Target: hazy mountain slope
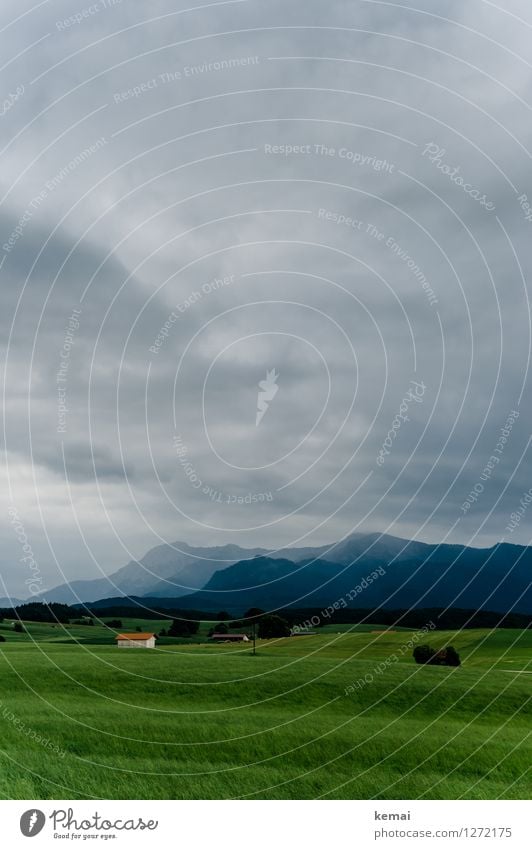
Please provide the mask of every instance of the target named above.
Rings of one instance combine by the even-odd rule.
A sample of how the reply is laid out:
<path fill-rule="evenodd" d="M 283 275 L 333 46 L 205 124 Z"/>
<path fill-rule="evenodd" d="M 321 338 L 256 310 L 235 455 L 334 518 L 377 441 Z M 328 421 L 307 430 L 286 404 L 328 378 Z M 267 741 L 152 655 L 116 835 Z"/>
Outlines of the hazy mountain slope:
<path fill-rule="evenodd" d="M 199 609 L 227 609 L 238 614 L 251 605 L 268 609 L 281 606 L 310 607 L 325 607 L 343 598 L 350 607 L 435 607 L 450 606 L 498 611 L 532 612 L 532 549 L 504 544 L 488 549 L 476 549 L 459 546 L 435 546 L 413 543 L 400 552 L 406 542 L 392 538 L 380 541 L 372 548 L 360 550 L 360 542 L 334 551 L 336 556 L 343 556 L 347 563 L 334 563 L 322 559 L 298 564 L 285 560 L 278 561 L 265 557 L 239 562 L 213 575 L 202 591 L 181 599 L 181 606 Z M 348 597 L 362 580 L 378 569 L 385 571 L 354 596 Z"/>
<path fill-rule="evenodd" d="M 181 598 L 185 608 L 239 611 L 253 605 L 268 608 L 287 605 L 302 606 L 326 606 L 348 594 L 363 577 L 380 567 L 386 572 L 356 597 L 356 607 L 385 605 L 389 607 L 430 606 L 438 607 L 450 605 L 505 611 L 531 612 L 530 583 L 532 572 L 532 548 L 502 544 L 489 549 L 477 549 L 454 545 L 432 545 L 379 534 L 357 534 L 332 546 L 287 549 L 271 553 L 262 548 L 244 549 L 236 545 L 209 548 L 191 547 L 184 543 L 159 546 L 151 550 L 139 561 L 132 561 L 108 578 L 65 584 L 42 595 L 48 600 L 69 603 L 130 595 L 157 598 Z"/>
<path fill-rule="evenodd" d="M 25 603 L 25 601 L 15 597 L 7 598 L 9 597 L 2 597 L 0 600 L 0 608 L 11 608 Z M 33 599 L 29 599 L 30 602 Z"/>
<path fill-rule="evenodd" d="M 176 598 L 202 588 L 217 570 L 224 569 L 233 563 L 263 554 L 269 554 L 264 548 L 244 549 L 237 545 L 229 545 L 218 547 L 193 547 L 181 541 L 171 544 L 158 546 L 150 550 L 138 561 L 132 561 L 109 576 L 90 580 L 79 580 L 63 584 L 41 594 L 38 598 L 67 604 L 127 595 Z M 307 548 L 289 549 L 288 555 L 294 559 L 317 555 L 322 549 Z M 268 555 L 277 558 L 283 556 L 283 552 L 276 552 Z"/>
<path fill-rule="evenodd" d="M 222 569 L 240 559 L 262 553 L 262 548 L 249 551 L 236 546 L 227 546 L 215 548 L 193 548 L 185 543 L 177 542 L 170 545 L 160 545 L 150 550 L 138 561 L 131 561 L 108 577 L 91 580 L 75 581 L 61 585 L 43 593 L 41 597 L 49 601 L 72 603 L 79 601 L 92 601 L 108 597 L 134 595 L 139 596 L 155 594 L 177 597 L 201 588 L 217 569 Z"/>

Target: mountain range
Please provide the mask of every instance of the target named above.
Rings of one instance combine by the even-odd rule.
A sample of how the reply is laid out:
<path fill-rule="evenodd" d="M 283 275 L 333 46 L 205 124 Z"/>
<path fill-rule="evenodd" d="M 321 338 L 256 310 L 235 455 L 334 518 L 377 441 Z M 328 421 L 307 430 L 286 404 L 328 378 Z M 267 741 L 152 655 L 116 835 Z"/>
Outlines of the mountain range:
<path fill-rule="evenodd" d="M 212 611 L 227 610 L 236 616 L 254 605 L 268 610 L 283 607 L 326 607 L 341 599 L 350 607 L 375 607 L 396 608 L 449 606 L 507 612 L 532 613 L 532 548 L 502 543 L 483 549 L 457 545 L 430 544 L 374 533 L 353 535 L 329 546 L 292 548 L 271 552 L 263 548 L 245 549 L 235 545 L 205 548 L 178 542 L 153 548 L 140 560 L 132 561 L 108 577 L 64 584 L 40 595 L 40 599 L 71 604 L 112 598 L 119 602 L 126 597 L 179 599 L 179 608 Z"/>
<path fill-rule="evenodd" d="M 70 604 L 112 597 L 140 596 L 177 598 L 202 589 L 216 571 L 221 570 L 239 561 L 263 555 L 274 557 L 289 556 L 296 560 L 315 556 L 328 548 L 295 548 L 288 551 L 275 553 L 263 548 L 244 549 L 237 545 L 207 548 L 190 546 L 182 541 L 153 547 L 139 561 L 133 560 L 109 576 L 91 580 L 78 580 L 63 584 L 40 594 L 36 599 Z"/>

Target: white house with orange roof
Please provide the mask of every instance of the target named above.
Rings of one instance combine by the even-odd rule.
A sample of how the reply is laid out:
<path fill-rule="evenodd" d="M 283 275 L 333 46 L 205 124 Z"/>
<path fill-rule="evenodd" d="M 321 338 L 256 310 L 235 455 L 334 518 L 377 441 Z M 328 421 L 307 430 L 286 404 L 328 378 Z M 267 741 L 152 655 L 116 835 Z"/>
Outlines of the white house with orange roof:
<path fill-rule="evenodd" d="M 118 647 L 129 648 L 154 648 L 156 637 L 154 633 L 138 632 L 132 633 L 118 634 L 115 639 Z"/>

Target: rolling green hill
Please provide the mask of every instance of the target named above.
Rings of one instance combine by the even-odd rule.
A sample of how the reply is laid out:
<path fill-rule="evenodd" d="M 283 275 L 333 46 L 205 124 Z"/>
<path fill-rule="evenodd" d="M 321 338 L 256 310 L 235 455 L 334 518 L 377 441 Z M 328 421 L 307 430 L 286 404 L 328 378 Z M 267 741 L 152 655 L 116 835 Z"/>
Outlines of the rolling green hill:
<path fill-rule="evenodd" d="M 326 626 L 318 635 L 259 642 L 256 658 L 248 645 L 209 644 L 165 645 L 153 650 L 121 650 L 113 646 L 113 633 L 103 627 L 28 625 L 29 634 L 11 635 L 2 624 L 6 642 L 0 644 L 2 759 L 0 794 L 5 798 L 386 798 L 523 798 L 529 787 L 532 677 L 525 671 L 532 655 L 532 633 L 514 630 L 470 630 L 459 633 L 432 632 L 423 640 L 436 648 L 451 643 L 461 652 L 463 666 L 457 669 L 416 666 L 405 646 L 414 636 L 407 630 L 386 631 L 376 626 Z M 126 626 L 137 624 L 152 630 L 155 623 L 134 620 Z M 209 623 L 202 623 L 201 641 Z M 91 642 L 64 643 L 75 638 Z"/>

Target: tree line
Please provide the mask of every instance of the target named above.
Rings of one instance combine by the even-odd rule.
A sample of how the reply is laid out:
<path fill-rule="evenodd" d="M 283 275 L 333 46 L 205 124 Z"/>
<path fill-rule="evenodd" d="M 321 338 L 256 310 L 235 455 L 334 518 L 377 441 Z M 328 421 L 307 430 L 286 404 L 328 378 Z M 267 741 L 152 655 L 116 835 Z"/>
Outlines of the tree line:
<path fill-rule="evenodd" d="M 509 628 L 524 629 L 532 625 L 532 615 L 521 613 L 502 614 L 497 612 L 456 608 L 420 608 L 409 610 L 368 609 L 360 608 L 336 610 L 326 621 L 320 617 L 321 610 L 317 608 L 282 608 L 266 612 L 258 607 L 251 608 L 239 619 L 227 611 L 215 612 L 174 608 L 163 606 L 146 609 L 134 601 L 104 608 L 98 605 L 68 605 L 60 603 L 30 602 L 13 607 L 0 609 L 0 619 L 68 624 L 79 621 L 81 616 L 96 619 L 111 617 L 115 618 L 140 616 L 144 619 L 168 619 L 169 624 L 175 620 L 194 622 L 212 620 L 231 623 L 230 628 L 247 627 L 256 624 L 267 615 L 280 617 L 291 627 L 305 620 L 316 618 L 320 621 L 315 628 L 328 623 L 337 624 L 357 624 L 362 623 L 404 627 L 415 629 L 421 627 L 428 621 L 434 621 L 437 630 L 457 630 L 465 628 Z"/>

